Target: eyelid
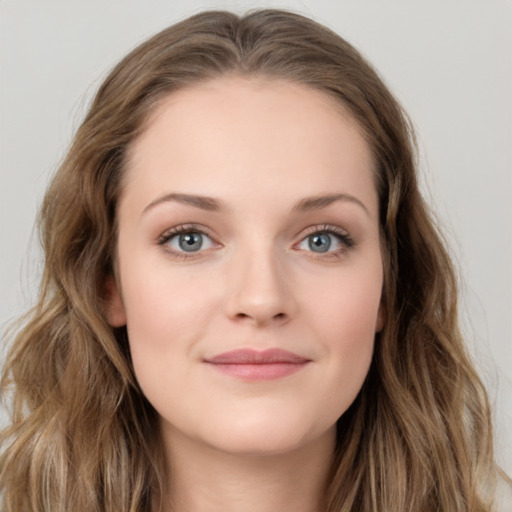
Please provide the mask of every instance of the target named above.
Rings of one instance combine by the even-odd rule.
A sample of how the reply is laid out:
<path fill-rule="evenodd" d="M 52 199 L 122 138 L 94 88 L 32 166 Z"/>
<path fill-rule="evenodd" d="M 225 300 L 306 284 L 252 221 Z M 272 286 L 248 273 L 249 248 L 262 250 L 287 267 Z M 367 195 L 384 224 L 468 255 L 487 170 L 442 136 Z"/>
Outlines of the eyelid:
<path fill-rule="evenodd" d="M 160 244 L 164 243 L 174 236 L 185 233 L 194 232 L 203 234 L 212 238 L 212 236 L 207 228 L 199 224 L 195 223 L 183 223 L 185 224 L 180 224 L 167 229 L 158 236 L 156 240 L 157 243 Z"/>
<path fill-rule="evenodd" d="M 348 231 L 336 225 L 326 224 L 320 224 L 311 226 L 302 231 L 299 236 L 300 237 L 299 241 L 294 244 L 293 248 L 296 248 L 306 240 L 309 236 L 320 233 L 326 233 L 337 237 L 342 247 L 336 250 L 327 251 L 323 253 L 321 252 L 316 252 L 308 250 L 303 250 L 309 255 L 314 258 L 319 259 L 338 258 L 354 247 L 355 247 L 356 243 L 349 233 Z"/>
<path fill-rule="evenodd" d="M 207 227 L 194 223 L 187 223 L 183 224 L 180 224 L 166 230 L 156 238 L 156 243 L 161 246 L 165 253 L 177 258 L 184 259 L 201 257 L 202 253 L 206 252 L 210 249 L 189 252 L 176 250 L 165 244 L 173 238 L 181 234 L 192 233 L 197 233 L 208 237 L 217 248 L 222 245 L 210 231 Z"/>
<path fill-rule="evenodd" d="M 345 237 L 350 237 L 349 233 L 344 229 L 338 226 L 331 224 L 327 224 L 319 224 L 307 227 L 300 234 L 301 240 L 310 235 L 321 232 L 333 233 Z"/>

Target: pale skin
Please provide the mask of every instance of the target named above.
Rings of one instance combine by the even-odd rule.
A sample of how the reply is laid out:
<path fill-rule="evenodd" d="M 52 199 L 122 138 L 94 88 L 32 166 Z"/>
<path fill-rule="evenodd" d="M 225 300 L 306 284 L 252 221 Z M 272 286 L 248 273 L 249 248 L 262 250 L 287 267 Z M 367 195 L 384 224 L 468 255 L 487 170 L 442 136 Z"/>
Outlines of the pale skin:
<path fill-rule="evenodd" d="M 116 281 L 110 280 L 109 320 L 113 326 L 127 325 L 134 370 L 143 393 L 158 412 L 163 449 L 170 469 L 163 505 L 164 511 L 195 512 L 319 512 L 335 442 L 335 423 L 352 403 L 365 380 L 372 357 L 375 333 L 383 327 L 382 289 L 383 273 L 379 234 L 378 205 L 371 154 L 358 126 L 337 102 L 317 91 L 285 81 L 224 77 L 173 93 L 157 108 L 146 129 L 132 147 L 118 209 L 119 231 Z M 293 373 L 270 378 L 247 378 L 221 371 L 211 361 L 216 355 L 239 349 L 286 350 L 305 360 Z"/>

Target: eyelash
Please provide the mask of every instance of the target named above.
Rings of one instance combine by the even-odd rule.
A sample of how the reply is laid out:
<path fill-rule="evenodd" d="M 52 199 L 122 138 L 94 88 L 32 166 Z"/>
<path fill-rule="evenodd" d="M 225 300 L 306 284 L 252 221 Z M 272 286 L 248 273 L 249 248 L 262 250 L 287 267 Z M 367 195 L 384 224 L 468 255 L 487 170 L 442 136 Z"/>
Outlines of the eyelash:
<path fill-rule="evenodd" d="M 313 235 L 326 234 L 334 236 L 339 242 L 342 247 L 334 251 L 329 251 L 324 253 L 311 251 L 306 251 L 313 255 L 312 257 L 319 259 L 339 258 L 343 256 L 346 252 L 355 247 L 356 244 L 352 237 L 344 230 L 336 226 L 327 224 L 312 226 L 306 229 L 300 240 L 294 247 L 301 244 L 309 237 Z M 184 251 L 177 251 L 165 245 L 175 237 L 184 234 L 195 233 L 206 236 L 215 244 L 219 245 L 206 231 L 206 230 L 199 225 L 191 223 L 177 226 L 163 233 L 157 240 L 157 244 L 162 247 L 165 253 L 170 255 L 176 258 L 183 259 L 197 258 L 202 251 L 195 251 L 188 253 Z"/>
<path fill-rule="evenodd" d="M 180 259 L 187 259 L 197 257 L 197 253 L 192 252 L 188 253 L 184 251 L 176 251 L 168 246 L 166 244 L 175 237 L 183 234 L 194 233 L 200 234 L 206 236 L 215 242 L 211 236 L 200 226 L 196 224 L 183 224 L 175 227 L 163 233 L 157 240 L 158 245 L 161 246 L 165 253 Z"/>
<path fill-rule="evenodd" d="M 344 230 L 334 225 L 327 224 L 319 225 L 312 226 L 306 229 L 299 243 L 300 244 L 304 242 L 309 237 L 313 235 L 324 234 L 332 235 L 337 238 L 342 248 L 324 253 L 316 253 L 313 251 L 307 251 L 312 254 L 314 258 L 321 259 L 329 259 L 331 258 L 338 259 L 347 253 L 348 251 L 356 246 L 355 240 Z"/>

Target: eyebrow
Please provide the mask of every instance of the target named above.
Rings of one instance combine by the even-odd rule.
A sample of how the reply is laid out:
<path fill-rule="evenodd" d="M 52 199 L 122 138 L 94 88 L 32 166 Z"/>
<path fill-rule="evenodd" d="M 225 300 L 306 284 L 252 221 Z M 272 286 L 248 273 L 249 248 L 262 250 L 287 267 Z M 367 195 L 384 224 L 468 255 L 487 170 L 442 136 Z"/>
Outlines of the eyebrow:
<path fill-rule="evenodd" d="M 338 201 L 354 203 L 362 208 L 367 215 L 371 215 L 368 209 L 364 204 L 364 203 L 355 197 L 348 194 L 334 193 L 332 194 L 321 195 L 310 197 L 308 197 L 301 200 L 292 208 L 292 212 L 315 211 L 326 207 Z"/>
<path fill-rule="evenodd" d="M 153 201 L 143 209 L 143 214 L 149 210 L 162 203 L 171 202 L 177 202 L 207 211 L 218 212 L 228 209 L 222 201 L 211 197 L 180 193 L 169 193 Z M 312 211 L 319 210 L 339 201 L 354 203 L 359 206 L 370 216 L 369 210 L 360 200 L 353 196 L 348 194 L 334 193 L 303 198 L 294 205 L 292 209 L 292 213 Z"/>
<path fill-rule="evenodd" d="M 208 211 L 220 211 L 225 209 L 222 205 L 223 203 L 216 199 L 210 197 L 195 195 L 180 193 L 169 193 L 155 200 L 145 207 L 143 213 L 162 203 L 169 202 L 176 202 L 191 206 Z"/>

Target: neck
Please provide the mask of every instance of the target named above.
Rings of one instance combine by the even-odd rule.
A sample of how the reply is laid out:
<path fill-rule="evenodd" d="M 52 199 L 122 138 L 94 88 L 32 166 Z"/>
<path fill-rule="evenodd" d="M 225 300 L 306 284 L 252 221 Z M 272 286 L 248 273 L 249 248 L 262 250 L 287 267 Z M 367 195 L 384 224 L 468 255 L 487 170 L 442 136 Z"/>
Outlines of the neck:
<path fill-rule="evenodd" d="M 280 512 L 287 509 L 296 512 L 320 512 L 335 444 L 335 432 L 329 432 L 323 437 L 308 445 L 286 453 L 274 454 L 236 454 L 228 453 L 194 442 L 174 431 L 171 442 L 166 439 L 167 458 L 170 466 L 167 493 L 163 500 L 162 511 L 169 512 Z"/>

